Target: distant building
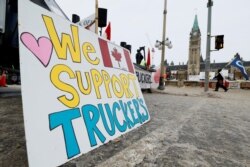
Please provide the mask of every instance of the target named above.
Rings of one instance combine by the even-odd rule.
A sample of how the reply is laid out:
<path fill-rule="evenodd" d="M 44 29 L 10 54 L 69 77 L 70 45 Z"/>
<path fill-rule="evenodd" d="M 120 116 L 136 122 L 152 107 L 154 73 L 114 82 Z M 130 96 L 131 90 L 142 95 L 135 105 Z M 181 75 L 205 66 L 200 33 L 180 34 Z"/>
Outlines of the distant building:
<path fill-rule="evenodd" d="M 198 18 L 196 14 L 193 25 L 193 26 L 190 33 L 189 43 L 189 47 L 188 60 L 186 65 L 174 65 L 168 64 L 165 62 L 165 64 L 167 64 L 167 71 L 166 72 L 168 77 L 171 78 L 171 73 L 177 73 L 181 71 L 182 73 L 184 72 L 187 76 L 184 78 L 188 78 L 188 75 L 199 75 L 201 71 L 202 72 L 205 72 L 205 63 L 201 54 L 201 34 L 200 29 L 198 23 Z M 215 61 L 212 63 L 210 63 L 210 71 L 213 72 L 217 72 L 218 70 L 223 68 L 229 70 L 229 73 L 235 74 L 236 78 L 233 79 L 242 79 L 242 76 L 240 75 L 238 70 L 233 67 L 227 66 L 228 62 L 222 63 L 215 63 Z M 250 61 L 243 61 L 243 65 L 246 69 L 246 70 L 249 76 L 250 74 Z M 178 75 L 175 75 L 177 78 L 178 79 Z"/>

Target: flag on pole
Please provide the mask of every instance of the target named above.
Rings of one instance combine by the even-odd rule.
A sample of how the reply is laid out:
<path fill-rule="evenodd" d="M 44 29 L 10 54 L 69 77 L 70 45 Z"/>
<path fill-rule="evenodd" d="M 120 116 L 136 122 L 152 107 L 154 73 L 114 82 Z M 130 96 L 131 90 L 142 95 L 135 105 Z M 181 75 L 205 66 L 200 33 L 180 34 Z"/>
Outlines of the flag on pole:
<path fill-rule="evenodd" d="M 234 56 L 236 57 L 231 61 L 229 65 L 233 66 L 239 69 L 244 77 L 247 79 L 245 80 L 249 80 L 248 74 L 247 73 L 241 61 L 239 54 L 238 53 Z"/>
<path fill-rule="evenodd" d="M 111 40 L 111 24 L 109 21 L 108 25 L 105 30 L 104 37 L 109 40 Z"/>
<path fill-rule="evenodd" d="M 95 24 L 96 26 L 95 21 L 95 14 L 91 14 L 91 15 L 77 23 L 79 24 L 79 25 L 84 27 L 89 30 L 93 32 L 95 32 Z"/>
<path fill-rule="evenodd" d="M 99 7 L 98 0 L 94 1 L 96 2 L 95 5 L 95 33 L 98 34 L 98 25 L 99 11 Z"/>
<path fill-rule="evenodd" d="M 148 48 L 147 62 L 147 65 L 146 63 L 148 70 L 150 68 L 151 62 L 150 49 Z"/>
<path fill-rule="evenodd" d="M 121 70 L 127 71 L 134 74 L 134 67 L 131 60 L 129 51 L 127 49 L 120 47 L 116 47 L 118 46 L 111 43 L 108 43 L 106 40 L 99 38 L 99 43 L 101 51 L 101 54 L 103 59 L 103 63 L 105 67 L 111 68 L 115 68 Z"/>

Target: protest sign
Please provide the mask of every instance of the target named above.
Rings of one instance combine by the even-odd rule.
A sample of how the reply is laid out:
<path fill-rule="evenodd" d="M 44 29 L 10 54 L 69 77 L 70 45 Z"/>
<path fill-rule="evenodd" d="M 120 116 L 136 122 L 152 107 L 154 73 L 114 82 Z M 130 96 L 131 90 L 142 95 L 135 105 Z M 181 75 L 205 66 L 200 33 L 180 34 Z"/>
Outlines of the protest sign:
<path fill-rule="evenodd" d="M 141 89 L 149 89 L 151 88 L 152 78 L 151 80 L 152 76 L 152 73 L 146 70 L 140 68 L 135 65 L 135 73 L 137 77 Z"/>
<path fill-rule="evenodd" d="M 130 54 L 128 50 L 112 43 L 81 27 L 68 21 L 62 17 L 42 8 L 28 0 L 20 1 L 18 5 L 19 19 L 19 38 L 23 109 L 24 116 L 25 132 L 29 166 L 44 167 L 57 166 L 92 150 L 107 142 L 116 138 L 140 126 L 150 120 L 149 113 L 139 86 L 133 65 L 130 58 Z"/>

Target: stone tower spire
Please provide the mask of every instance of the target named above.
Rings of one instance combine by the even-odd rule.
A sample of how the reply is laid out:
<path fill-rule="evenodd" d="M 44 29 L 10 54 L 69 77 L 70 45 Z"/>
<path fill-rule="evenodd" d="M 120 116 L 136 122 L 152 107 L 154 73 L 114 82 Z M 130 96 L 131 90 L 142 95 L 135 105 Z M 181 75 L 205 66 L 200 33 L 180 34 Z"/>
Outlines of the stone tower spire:
<path fill-rule="evenodd" d="M 190 33 L 189 50 L 188 67 L 188 75 L 199 75 L 200 71 L 200 65 L 201 47 L 201 35 L 198 23 L 198 18 L 196 14 L 195 17 L 192 29 Z"/>
<path fill-rule="evenodd" d="M 197 15 L 195 15 L 195 19 L 193 25 L 192 31 L 194 32 L 195 31 L 200 31 L 198 23 L 198 19 Z"/>

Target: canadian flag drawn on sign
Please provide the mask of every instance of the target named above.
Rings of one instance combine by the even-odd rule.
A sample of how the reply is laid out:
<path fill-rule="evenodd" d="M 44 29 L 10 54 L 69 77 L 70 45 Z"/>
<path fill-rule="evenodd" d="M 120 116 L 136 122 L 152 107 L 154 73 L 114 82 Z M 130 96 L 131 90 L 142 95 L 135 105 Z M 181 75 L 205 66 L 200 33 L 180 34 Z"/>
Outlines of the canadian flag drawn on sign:
<path fill-rule="evenodd" d="M 105 67 L 116 68 L 121 70 L 128 71 L 132 73 L 134 73 L 134 68 L 131 60 L 129 51 L 126 49 L 108 42 L 107 41 L 100 38 L 99 37 L 99 42 L 102 56 L 104 65 Z"/>

